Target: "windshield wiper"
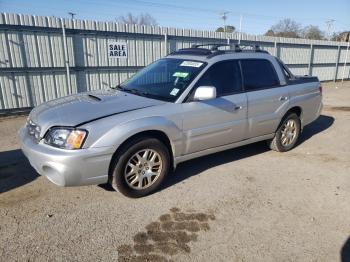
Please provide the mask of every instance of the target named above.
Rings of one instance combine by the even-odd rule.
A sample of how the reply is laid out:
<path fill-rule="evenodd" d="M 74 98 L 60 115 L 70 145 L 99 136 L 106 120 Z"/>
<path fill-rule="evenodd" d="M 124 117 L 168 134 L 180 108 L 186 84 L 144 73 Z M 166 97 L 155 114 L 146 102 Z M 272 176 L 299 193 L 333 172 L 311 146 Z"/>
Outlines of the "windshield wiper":
<path fill-rule="evenodd" d="M 110 87 L 111 89 L 124 90 L 124 88 L 120 85 L 118 83 L 118 85 L 114 87 Z"/>
<path fill-rule="evenodd" d="M 129 92 L 133 94 L 139 95 L 142 96 L 146 96 L 151 95 L 147 92 L 138 90 L 138 89 L 133 88 L 129 89 L 123 88 L 122 91 Z"/>
<path fill-rule="evenodd" d="M 164 100 L 164 97 L 149 93 L 150 92 L 145 91 L 141 91 L 135 88 L 125 88 L 119 85 L 118 84 L 115 88 L 121 91 L 125 92 L 130 93 L 141 96 L 155 99 Z"/>
<path fill-rule="evenodd" d="M 148 95 L 149 93 L 142 91 L 139 90 L 134 88 L 125 88 L 122 86 L 118 84 L 117 86 L 113 87 L 110 88 L 115 89 L 122 91 L 131 93 L 139 95 Z"/>

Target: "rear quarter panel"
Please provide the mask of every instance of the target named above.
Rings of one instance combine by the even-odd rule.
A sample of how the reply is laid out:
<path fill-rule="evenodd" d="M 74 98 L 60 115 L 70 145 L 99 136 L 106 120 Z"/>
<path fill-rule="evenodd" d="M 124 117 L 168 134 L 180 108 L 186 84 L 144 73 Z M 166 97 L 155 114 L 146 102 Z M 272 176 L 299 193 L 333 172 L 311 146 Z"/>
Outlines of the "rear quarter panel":
<path fill-rule="evenodd" d="M 302 126 L 306 125 L 317 119 L 320 114 L 322 107 L 322 96 L 319 89 L 321 83 L 317 82 L 309 82 L 307 83 L 302 83 L 288 86 L 290 97 L 290 108 L 297 106 L 302 109 L 301 122 Z"/>

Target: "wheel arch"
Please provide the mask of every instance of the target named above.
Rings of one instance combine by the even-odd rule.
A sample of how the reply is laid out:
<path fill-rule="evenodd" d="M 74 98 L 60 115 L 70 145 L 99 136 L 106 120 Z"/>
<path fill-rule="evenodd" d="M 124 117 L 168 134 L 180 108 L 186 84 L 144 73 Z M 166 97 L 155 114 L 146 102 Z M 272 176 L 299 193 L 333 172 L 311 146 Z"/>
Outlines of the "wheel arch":
<path fill-rule="evenodd" d="M 290 108 L 289 108 L 285 113 L 281 119 L 281 124 L 283 121 L 289 114 L 294 113 L 298 116 L 301 122 L 302 118 L 303 111 L 301 107 L 299 106 L 294 106 Z"/>
<path fill-rule="evenodd" d="M 279 129 L 285 119 L 289 114 L 294 113 L 298 116 L 300 121 L 301 127 L 302 129 L 302 116 L 303 112 L 301 107 L 299 106 L 294 106 L 292 107 L 286 111 L 286 112 L 281 119 L 281 120 L 277 128 L 276 127 L 276 132 Z"/>
<path fill-rule="evenodd" d="M 291 149 L 296 145 L 298 137 L 297 138 L 291 145 L 286 145 L 287 147 L 282 146 L 280 140 L 281 138 L 278 132 L 281 127 L 288 117 L 288 116 L 292 114 L 296 114 L 299 120 L 299 126 L 298 135 L 299 137 L 302 130 L 302 123 L 301 119 L 302 115 L 302 108 L 298 106 L 294 106 L 296 107 L 291 107 L 283 116 L 275 132 L 275 136 L 270 140 L 268 140 L 268 143 L 271 149 L 276 151 L 279 152 L 283 152 L 287 151 Z"/>
<path fill-rule="evenodd" d="M 131 135 L 120 144 L 116 149 L 111 159 L 109 166 L 108 175 L 108 179 L 110 179 L 113 171 L 113 163 L 123 149 L 127 146 L 134 141 L 136 141 L 143 138 L 154 138 L 159 140 L 165 145 L 168 150 L 170 158 L 170 167 L 175 168 L 174 161 L 174 148 L 171 141 L 169 137 L 164 131 L 155 129 L 151 129 L 149 130 L 145 130 Z"/>
<path fill-rule="evenodd" d="M 285 117 L 290 113 L 296 113 L 300 119 L 301 117 L 302 119 L 302 115 L 303 111 L 301 107 L 299 106 L 295 106 L 291 108 L 286 112 L 287 113 L 283 116 Z"/>

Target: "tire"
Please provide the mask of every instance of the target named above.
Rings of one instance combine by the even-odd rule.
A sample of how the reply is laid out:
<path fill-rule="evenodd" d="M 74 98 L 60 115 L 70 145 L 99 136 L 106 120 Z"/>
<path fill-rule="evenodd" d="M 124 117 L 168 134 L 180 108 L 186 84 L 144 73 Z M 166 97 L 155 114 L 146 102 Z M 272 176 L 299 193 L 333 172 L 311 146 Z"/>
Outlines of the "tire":
<path fill-rule="evenodd" d="M 275 134 L 274 138 L 268 142 L 270 148 L 275 151 L 280 152 L 285 152 L 290 150 L 295 147 L 296 144 L 299 138 L 301 131 L 301 126 L 299 117 L 294 113 L 290 113 L 284 118 L 283 119 L 280 125 Z M 294 126 L 291 126 L 290 122 L 294 124 Z M 285 128 L 290 128 L 288 129 L 285 132 Z M 292 130 L 295 130 L 295 133 L 292 132 Z"/>
<path fill-rule="evenodd" d="M 169 172 L 170 162 L 170 156 L 168 148 L 160 141 L 158 139 L 146 137 L 141 137 L 126 144 L 113 159 L 110 180 L 111 186 L 117 191 L 128 197 L 136 198 L 145 196 L 154 192 L 157 190 Z"/>

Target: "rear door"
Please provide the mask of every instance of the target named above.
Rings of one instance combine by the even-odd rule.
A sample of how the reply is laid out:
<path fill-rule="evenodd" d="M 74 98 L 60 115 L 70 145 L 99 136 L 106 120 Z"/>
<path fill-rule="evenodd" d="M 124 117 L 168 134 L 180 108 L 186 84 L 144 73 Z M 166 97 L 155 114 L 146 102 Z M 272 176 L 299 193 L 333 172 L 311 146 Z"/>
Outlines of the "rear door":
<path fill-rule="evenodd" d="M 184 142 L 185 140 L 184 154 L 188 154 L 215 147 L 239 141 L 243 139 L 247 126 L 247 98 L 242 89 L 242 84 L 240 68 L 238 59 L 218 62 L 210 67 L 196 84 L 192 94 L 193 95 L 197 87 L 202 86 L 215 86 L 217 91 L 217 96 L 215 99 L 203 101 L 192 101 L 191 97 L 189 102 L 183 103 L 184 116 L 183 120 Z"/>
<path fill-rule="evenodd" d="M 270 134 L 276 131 L 281 119 L 281 115 L 285 112 L 285 108 L 288 107 L 289 99 L 288 86 L 280 84 L 280 80 L 271 61 L 267 59 L 245 59 L 240 61 L 241 65 L 244 85 L 248 100 L 248 131 L 245 138 L 250 138 Z"/>

